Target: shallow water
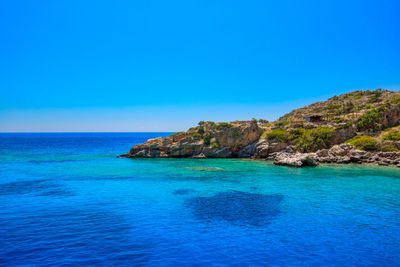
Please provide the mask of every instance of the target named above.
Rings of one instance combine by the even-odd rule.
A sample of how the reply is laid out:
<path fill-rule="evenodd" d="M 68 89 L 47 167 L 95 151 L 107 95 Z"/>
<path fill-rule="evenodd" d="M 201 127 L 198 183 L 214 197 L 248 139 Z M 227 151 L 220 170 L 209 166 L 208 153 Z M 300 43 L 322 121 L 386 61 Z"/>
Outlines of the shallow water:
<path fill-rule="evenodd" d="M 225 265 L 251 266 L 268 265 L 286 266 L 290 265 L 311 266 L 400 266 L 400 168 L 347 165 L 326 165 L 316 168 L 298 169 L 274 166 L 270 162 L 234 159 L 119 159 L 114 156 L 127 152 L 135 144 L 166 133 L 87 133 L 83 134 L 0 134 L 0 265 L 27 265 L 31 266 L 60 265 L 132 266 L 137 265 L 160 266 Z"/>

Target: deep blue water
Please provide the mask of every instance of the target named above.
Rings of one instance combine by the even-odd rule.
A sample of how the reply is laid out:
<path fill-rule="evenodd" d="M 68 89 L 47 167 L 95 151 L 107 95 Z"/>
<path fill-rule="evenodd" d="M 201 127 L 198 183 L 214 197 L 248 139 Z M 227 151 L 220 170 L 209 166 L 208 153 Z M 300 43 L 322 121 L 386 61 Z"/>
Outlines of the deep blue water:
<path fill-rule="evenodd" d="M 298 169 L 274 166 L 270 162 L 234 159 L 118 159 L 116 155 L 126 153 L 133 145 L 166 133 L 55 133 L 49 134 L 0 134 L 0 266 L 7 266 L 141 266 L 191 266 L 195 265 L 276 266 L 400 266 L 400 168 L 345 165 L 327 165 L 316 168 Z"/>

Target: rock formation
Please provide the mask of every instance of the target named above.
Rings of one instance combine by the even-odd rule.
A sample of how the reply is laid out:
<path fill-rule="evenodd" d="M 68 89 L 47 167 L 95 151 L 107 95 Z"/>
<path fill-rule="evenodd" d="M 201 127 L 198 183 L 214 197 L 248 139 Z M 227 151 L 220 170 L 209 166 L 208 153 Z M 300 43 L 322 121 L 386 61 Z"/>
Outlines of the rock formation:
<path fill-rule="evenodd" d="M 213 122 L 203 122 L 200 126 L 193 128 L 186 132 L 177 133 L 167 137 L 151 139 L 144 143 L 134 146 L 128 154 L 122 155 L 124 157 L 177 157 L 212 158 L 247 157 L 251 157 L 253 153 L 252 147 L 259 139 L 263 131 L 254 121 L 235 121 L 230 123 L 221 123 L 217 124 Z"/>
<path fill-rule="evenodd" d="M 317 166 L 317 163 L 309 154 L 305 153 L 295 153 L 279 152 L 275 157 L 274 164 L 277 165 L 281 165 L 297 167 L 303 167 L 308 166 L 312 167 Z"/>
<path fill-rule="evenodd" d="M 315 166 L 319 163 L 362 163 L 400 166 L 400 92 L 393 92 L 379 89 L 374 91 L 357 91 L 331 98 L 326 101 L 315 103 L 288 113 L 276 121 L 271 123 L 265 120 L 239 121 L 216 123 L 210 121 L 202 122 L 185 132 L 181 132 L 162 138 L 151 139 L 144 143 L 135 146 L 126 154 L 119 157 L 163 157 L 186 158 L 250 158 L 272 160 L 278 165 L 285 165 L 298 167 L 309 166 Z"/>

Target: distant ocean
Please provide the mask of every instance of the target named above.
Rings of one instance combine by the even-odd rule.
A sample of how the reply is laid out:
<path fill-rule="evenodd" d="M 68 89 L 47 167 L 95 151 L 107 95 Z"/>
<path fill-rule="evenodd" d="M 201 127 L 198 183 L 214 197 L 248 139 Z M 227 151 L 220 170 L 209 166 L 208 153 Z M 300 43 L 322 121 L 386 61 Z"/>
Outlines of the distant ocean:
<path fill-rule="evenodd" d="M 271 162 L 235 159 L 119 159 L 116 155 L 126 153 L 134 145 L 167 133 L 34 133 L 30 134 L 0 134 L 0 266 L 208 266 L 356 266 L 400 266 L 400 168 L 347 165 L 335 165 L 301 169 L 273 166 Z"/>

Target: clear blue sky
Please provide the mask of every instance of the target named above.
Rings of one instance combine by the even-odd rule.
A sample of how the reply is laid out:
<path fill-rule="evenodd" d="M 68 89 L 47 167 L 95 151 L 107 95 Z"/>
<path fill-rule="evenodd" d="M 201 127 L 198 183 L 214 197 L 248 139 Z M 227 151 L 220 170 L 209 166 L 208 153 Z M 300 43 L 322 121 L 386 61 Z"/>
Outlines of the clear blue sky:
<path fill-rule="evenodd" d="M 33 1 L 1 0 L 0 5 L 0 131 L 181 131 L 201 120 L 228 121 L 238 119 L 262 118 L 272 120 L 297 107 L 351 90 L 381 88 L 396 90 L 400 89 L 400 1 L 232 1 L 203 0 L 195 1 L 81 1 Z"/>

